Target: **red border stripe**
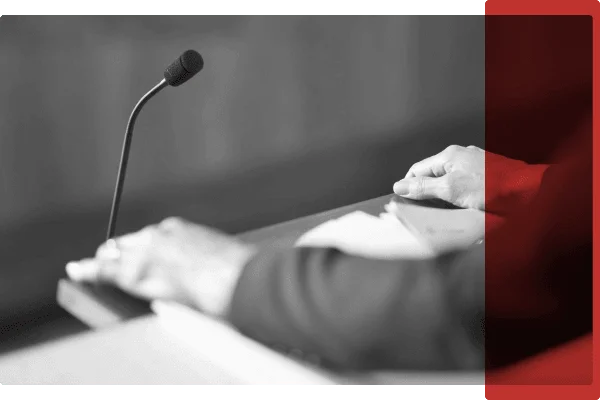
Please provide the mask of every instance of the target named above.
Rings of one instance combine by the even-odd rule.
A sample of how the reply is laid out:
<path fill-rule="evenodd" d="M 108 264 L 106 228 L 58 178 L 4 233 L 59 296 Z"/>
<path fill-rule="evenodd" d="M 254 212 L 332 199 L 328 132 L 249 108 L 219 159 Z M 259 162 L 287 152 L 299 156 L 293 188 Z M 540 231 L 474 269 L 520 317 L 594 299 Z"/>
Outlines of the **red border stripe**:
<path fill-rule="evenodd" d="M 599 0 L 565 0 L 561 1 L 551 0 L 487 0 L 485 8 L 485 15 L 589 15 L 593 17 L 593 95 L 594 103 L 593 108 L 594 116 L 600 112 L 600 102 L 597 101 L 600 87 L 597 75 L 600 53 L 599 49 L 600 41 L 600 33 L 596 21 L 596 17 L 600 8 Z M 593 360 L 593 382 L 589 385 L 496 385 L 486 384 L 486 398 L 491 400 L 506 399 L 534 399 L 538 398 L 553 399 L 600 399 L 599 374 L 598 358 L 594 351 Z M 556 363 L 562 366 L 562 370 L 568 372 L 571 367 L 577 367 L 573 364 L 581 356 L 581 352 L 589 352 L 589 337 L 572 343 L 557 351 L 557 356 L 553 358 L 555 365 L 551 364 L 547 358 L 532 359 L 513 369 L 506 372 L 503 381 L 511 382 L 510 374 L 514 374 L 520 378 L 527 377 L 527 373 L 539 373 L 545 369 L 540 366 L 546 362 L 547 371 L 557 370 Z M 594 161 L 593 165 L 594 169 L 593 187 L 594 199 L 593 217 L 594 249 L 599 249 L 598 236 L 598 222 L 596 201 L 599 189 L 598 174 L 600 170 L 600 162 L 597 156 L 599 152 L 599 143 L 597 139 L 597 123 L 594 118 L 593 126 L 594 138 L 593 143 Z M 594 273 L 593 278 L 594 296 L 594 330 L 599 330 L 600 321 L 597 315 L 600 304 L 600 298 L 597 294 L 600 274 Z M 592 350 L 598 348 L 598 335 L 592 335 Z M 598 256 L 596 250 L 594 250 L 594 271 L 598 263 Z"/>

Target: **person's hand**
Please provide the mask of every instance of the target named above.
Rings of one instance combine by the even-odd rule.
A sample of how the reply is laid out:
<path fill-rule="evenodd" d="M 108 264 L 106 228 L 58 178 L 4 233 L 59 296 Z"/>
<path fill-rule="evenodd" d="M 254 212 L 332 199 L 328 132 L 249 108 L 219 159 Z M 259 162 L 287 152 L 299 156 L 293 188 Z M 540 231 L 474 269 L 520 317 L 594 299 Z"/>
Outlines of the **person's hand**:
<path fill-rule="evenodd" d="M 395 183 L 393 189 L 397 195 L 416 200 L 441 199 L 461 208 L 471 208 L 488 211 L 501 215 L 509 212 L 519 206 L 527 204 L 536 195 L 548 165 L 532 165 L 483 150 L 474 146 L 465 147 L 452 145 L 440 153 L 414 164 L 403 179 Z"/>
<path fill-rule="evenodd" d="M 416 163 L 410 168 L 404 179 L 395 183 L 393 189 L 397 195 L 416 200 L 433 199 L 440 199 L 460 207 L 466 208 L 485 209 L 485 151 L 474 146 L 465 147 L 452 145 L 440 153 Z"/>
<path fill-rule="evenodd" d="M 175 301 L 195 307 L 210 314 L 221 316 L 226 314 L 239 277 L 243 268 L 257 250 L 253 247 L 217 231 L 176 218 L 168 218 L 161 223 L 109 241 L 99 247 L 95 257 L 67 264 L 67 273 L 72 280 L 83 282 L 100 282 L 113 284 L 131 294 L 150 300 L 158 299 Z"/>

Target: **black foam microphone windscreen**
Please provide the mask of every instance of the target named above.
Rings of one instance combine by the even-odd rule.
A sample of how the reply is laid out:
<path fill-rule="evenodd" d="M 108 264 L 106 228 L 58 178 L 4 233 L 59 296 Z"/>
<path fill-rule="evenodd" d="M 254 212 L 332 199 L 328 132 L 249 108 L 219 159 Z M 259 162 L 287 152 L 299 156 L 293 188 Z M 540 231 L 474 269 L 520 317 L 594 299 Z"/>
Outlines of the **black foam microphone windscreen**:
<path fill-rule="evenodd" d="M 203 68 L 204 64 L 203 60 L 200 54 L 193 50 L 187 50 L 177 59 L 170 65 L 166 69 L 164 73 L 164 77 L 167 83 L 171 86 L 179 86 L 187 81 Z"/>

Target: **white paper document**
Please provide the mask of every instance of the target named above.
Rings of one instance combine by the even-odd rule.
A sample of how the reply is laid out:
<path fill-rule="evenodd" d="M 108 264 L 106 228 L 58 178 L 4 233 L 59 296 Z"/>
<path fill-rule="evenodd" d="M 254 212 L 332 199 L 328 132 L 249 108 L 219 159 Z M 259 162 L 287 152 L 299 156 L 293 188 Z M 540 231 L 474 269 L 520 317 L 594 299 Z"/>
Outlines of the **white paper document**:
<path fill-rule="evenodd" d="M 379 216 L 374 216 L 361 211 L 356 211 L 324 223 L 305 233 L 296 243 L 296 247 L 331 247 L 352 255 L 380 259 L 420 259 L 429 258 L 441 253 L 468 247 L 482 243 L 485 232 L 485 213 L 476 210 L 432 208 L 411 204 L 404 204 L 391 201 Z"/>
<path fill-rule="evenodd" d="M 388 259 L 407 258 L 420 259 L 432 257 L 436 254 L 427 243 L 419 238 L 401 222 L 393 218 L 376 217 L 360 211 L 356 211 L 339 218 L 327 222 L 307 232 L 297 241 L 296 246 L 301 247 L 329 247 L 336 248 L 348 254 L 369 258 Z"/>

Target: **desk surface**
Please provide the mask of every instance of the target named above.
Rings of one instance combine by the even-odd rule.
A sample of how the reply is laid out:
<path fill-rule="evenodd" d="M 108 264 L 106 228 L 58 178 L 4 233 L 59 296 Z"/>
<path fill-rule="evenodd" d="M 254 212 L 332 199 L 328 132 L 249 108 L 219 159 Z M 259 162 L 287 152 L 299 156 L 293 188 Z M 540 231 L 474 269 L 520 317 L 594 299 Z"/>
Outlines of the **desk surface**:
<path fill-rule="evenodd" d="M 185 344 L 171 338 L 161 329 L 154 315 L 125 323 L 114 328 L 81 334 L 23 350 L 0 358 L 0 383 L 5 384 L 232 384 L 239 383 L 236 379 L 207 360 L 190 356 L 189 350 Z"/>
<path fill-rule="evenodd" d="M 483 384 L 483 374 L 443 374 L 395 373 L 356 377 L 339 377 L 314 370 L 265 348 L 260 351 L 265 353 L 257 356 L 252 346 L 246 347 L 245 338 L 240 336 L 241 341 L 237 358 L 215 357 L 216 353 L 229 351 L 223 346 L 236 347 L 236 339 L 215 343 L 202 343 L 207 340 L 199 334 L 197 340 L 201 345 L 191 346 L 175 334 L 154 314 L 107 329 L 75 336 L 52 343 L 34 347 L 0 358 L 0 383 L 3 387 L 46 386 L 73 386 L 91 388 L 111 386 L 116 387 L 156 387 L 223 388 L 249 387 L 289 389 L 346 386 L 366 384 L 388 386 L 407 385 L 411 386 L 438 385 L 477 386 Z"/>
<path fill-rule="evenodd" d="M 154 314 L 121 324 L 109 329 L 77 335 L 27 349 L 0 357 L 0 384 L 193 384 L 197 385 L 232 384 L 305 384 L 310 383 L 306 378 L 293 375 L 278 375 L 276 380 L 267 369 L 257 376 L 255 370 L 248 374 L 239 370 L 234 373 L 173 335 Z M 525 361 L 488 377 L 495 383 L 524 384 L 532 383 L 543 384 L 589 384 L 591 377 L 578 375 L 564 368 L 565 354 L 573 354 L 572 360 L 581 360 L 583 355 L 591 354 L 591 335 L 576 340 Z M 484 371 L 477 373 L 383 372 L 358 376 L 337 376 L 326 373 L 314 383 L 401 384 L 484 384 Z"/>

